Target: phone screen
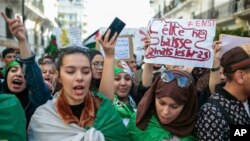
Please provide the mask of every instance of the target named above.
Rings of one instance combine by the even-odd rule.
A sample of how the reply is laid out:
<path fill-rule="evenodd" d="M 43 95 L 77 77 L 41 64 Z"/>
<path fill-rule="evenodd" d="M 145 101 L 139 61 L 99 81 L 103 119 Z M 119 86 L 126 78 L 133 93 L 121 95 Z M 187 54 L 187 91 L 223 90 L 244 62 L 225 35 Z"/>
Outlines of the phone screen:
<path fill-rule="evenodd" d="M 118 35 L 116 36 L 118 36 L 125 26 L 126 24 L 118 18 L 116 17 L 111 24 L 107 30 L 102 37 L 103 41 L 104 39 L 104 38 L 109 28 L 111 31 L 111 32 L 109 36 L 108 41 L 110 41 L 110 40 L 113 36 L 115 33 L 116 31 Z"/>

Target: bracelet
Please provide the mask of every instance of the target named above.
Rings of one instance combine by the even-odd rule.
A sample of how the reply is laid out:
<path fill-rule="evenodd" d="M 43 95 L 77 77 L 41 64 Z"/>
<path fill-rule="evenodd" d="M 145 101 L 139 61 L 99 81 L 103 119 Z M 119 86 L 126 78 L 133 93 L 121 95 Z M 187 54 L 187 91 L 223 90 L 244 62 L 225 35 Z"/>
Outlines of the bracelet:
<path fill-rule="evenodd" d="M 220 65 L 219 67 L 209 69 L 213 72 L 218 71 L 220 69 Z"/>

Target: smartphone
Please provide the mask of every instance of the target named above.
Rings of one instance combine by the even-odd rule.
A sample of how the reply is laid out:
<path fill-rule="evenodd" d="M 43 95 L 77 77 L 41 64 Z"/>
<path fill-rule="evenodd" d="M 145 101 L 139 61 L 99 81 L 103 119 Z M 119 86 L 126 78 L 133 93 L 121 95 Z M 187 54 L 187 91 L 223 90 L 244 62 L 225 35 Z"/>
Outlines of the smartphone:
<path fill-rule="evenodd" d="M 116 31 L 118 35 L 117 34 L 117 38 L 118 36 L 125 26 L 126 24 L 118 18 L 116 17 L 111 24 L 107 30 L 102 37 L 103 41 L 104 39 L 104 38 L 109 28 L 111 30 L 108 40 L 109 42 L 115 33 Z"/>

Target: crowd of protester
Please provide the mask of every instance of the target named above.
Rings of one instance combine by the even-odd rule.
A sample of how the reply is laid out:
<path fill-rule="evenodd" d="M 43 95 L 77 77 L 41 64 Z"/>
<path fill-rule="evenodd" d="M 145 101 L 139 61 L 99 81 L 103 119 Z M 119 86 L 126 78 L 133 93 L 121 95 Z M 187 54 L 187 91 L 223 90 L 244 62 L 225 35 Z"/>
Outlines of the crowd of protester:
<path fill-rule="evenodd" d="M 11 19 L 1 12 L 2 16 L 7 23 L 11 33 L 17 39 L 19 51 L 7 47 L 2 53 L 2 61 L 5 65 L 0 72 L 1 81 L 0 96 L 0 140 L 19 141 L 105 141 L 159 141 L 170 140 L 175 141 L 182 140 L 188 141 L 203 140 L 207 141 L 230 140 L 230 124 L 241 125 L 250 125 L 249 101 L 250 93 L 250 45 L 237 46 L 229 50 L 220 57 L 220 42 L 215 41 L 213 45 L 214 53 L 213 65 L 212 69 L 202 68 L 188 68 L 184 66 L 174 66 L 158 64 L 152 64 L 144 62 L 138 67 L 135 54 L 130 60 L 116 60 L 114 48 L 116 43 L 117 32 L 109 41 L 110 29 L 104 37 L 98 37 L 98 41 L 103 48 L 105 56 L 98 50 L 72 46 L 60 50 L 57 59 L 46 55 L 36 62 L 35 57 L 27 41 L 26 30 L 19 17 Z M 150 37 L 146 36 L 144 40 L 145 51 L 150 47 Z"/>

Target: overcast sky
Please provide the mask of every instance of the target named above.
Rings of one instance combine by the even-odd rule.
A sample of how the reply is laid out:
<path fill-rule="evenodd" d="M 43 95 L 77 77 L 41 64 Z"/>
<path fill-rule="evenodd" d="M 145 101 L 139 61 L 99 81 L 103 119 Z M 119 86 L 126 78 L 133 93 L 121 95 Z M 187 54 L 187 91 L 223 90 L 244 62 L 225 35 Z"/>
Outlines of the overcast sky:
<path fill-rule="evenodd" d="M 153 14 L 152 10 L 153 11 L 150 7 L 149 0 L 87 0 L 87 6 L 86 11 L 87 9 L 88 30 L 90 35 L 92 33 L 100 27 L 108 27 L 115 17 L 119 18 L 126 23 L 126 27 L 124 28 L 130 28 L 143 27 L 147 26 L 148 22 L 152 16 Z"/>

